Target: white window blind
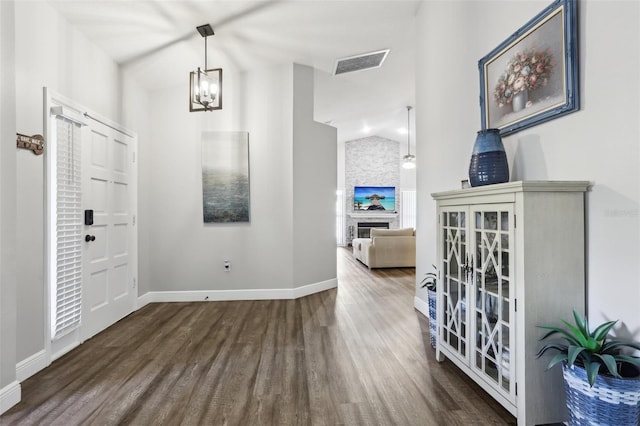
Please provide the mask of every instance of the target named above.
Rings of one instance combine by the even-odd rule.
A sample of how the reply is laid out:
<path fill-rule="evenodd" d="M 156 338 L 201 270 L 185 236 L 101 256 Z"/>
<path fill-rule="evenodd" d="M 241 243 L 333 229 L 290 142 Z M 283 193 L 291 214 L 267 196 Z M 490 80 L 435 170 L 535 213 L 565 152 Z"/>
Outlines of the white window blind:
<path fill-rule="evenodd" d="M 416 191 L 414 190 L 412 191 L 402 191 L 402 196 L 401 200 L 402 204 L 402 213 L 401 217 L 402 221 L 402 228 L 416 228 Z"/>
<path fill-rule="evenodd" d="M 343 246 L 346 244 L 345 239 L 345 220 L 344 209 L 345 205 L 344 192 L 343 190 L 337 190 L 336 193 L 336 242 L 338 246 Z"/>
<path fill-rule="evenodd" d="M 52 316 L 53 335 L 55 339 L 75 329 L 80 323 L 81 315 L 82 273 L 82 239 L 81 170 L 81 132 L 80 125 L 58 115 L 55 120 L 56 150 L 56 233 L 56 282 Z"/>

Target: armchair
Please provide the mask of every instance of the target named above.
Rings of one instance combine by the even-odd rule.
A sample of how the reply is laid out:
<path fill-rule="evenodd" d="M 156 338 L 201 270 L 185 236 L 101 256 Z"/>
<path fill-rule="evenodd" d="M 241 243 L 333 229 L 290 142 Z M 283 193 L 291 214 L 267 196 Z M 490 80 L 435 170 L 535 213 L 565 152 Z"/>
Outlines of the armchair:
<path fill-rule="evenodd" d="M 355 238 L 352 243 L 354 257 L 371 269 L 376 268 L 407 267 L 415 267 L 415 253 L 416 249 L 415 242 L 415 232 L 413 228 L 395 229 L 384 229 L 372 228 L 370 238 Z"/>

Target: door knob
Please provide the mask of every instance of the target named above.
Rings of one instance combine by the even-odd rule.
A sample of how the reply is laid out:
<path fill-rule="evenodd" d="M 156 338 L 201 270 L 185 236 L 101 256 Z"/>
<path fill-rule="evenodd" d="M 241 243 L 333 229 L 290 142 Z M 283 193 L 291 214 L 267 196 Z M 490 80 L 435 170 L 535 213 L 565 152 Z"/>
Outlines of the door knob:
<path fill-rule="evenodd" d="M 96 236 L 87 234 L 85 237 L 85 240 L 86 242 L 95 241 L 95 237 Z"/>

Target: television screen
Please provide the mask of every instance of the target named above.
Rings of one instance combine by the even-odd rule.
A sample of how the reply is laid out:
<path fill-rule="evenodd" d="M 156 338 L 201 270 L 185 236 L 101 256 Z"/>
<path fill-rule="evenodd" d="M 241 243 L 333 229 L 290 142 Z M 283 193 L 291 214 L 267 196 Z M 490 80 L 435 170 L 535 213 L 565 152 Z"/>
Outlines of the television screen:
<path fill-rule="evenodd" d="M 356 186 L 354 189 L 354 211 L 384 211 L 395 212 L 395 187 L 369 186 Z"/>

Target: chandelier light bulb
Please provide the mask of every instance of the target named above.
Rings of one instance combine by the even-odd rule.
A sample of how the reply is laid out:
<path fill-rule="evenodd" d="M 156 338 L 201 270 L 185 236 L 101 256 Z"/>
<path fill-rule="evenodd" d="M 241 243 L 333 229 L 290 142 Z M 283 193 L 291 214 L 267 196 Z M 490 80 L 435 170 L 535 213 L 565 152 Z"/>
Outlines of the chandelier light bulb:
<path fill-rule="evenodd" d="M 403 162 L 402 167 L 405 169 L 412 169 L 416 167 L 415 160 L 415 156 L 410 154 L 403 156 Z"/>

